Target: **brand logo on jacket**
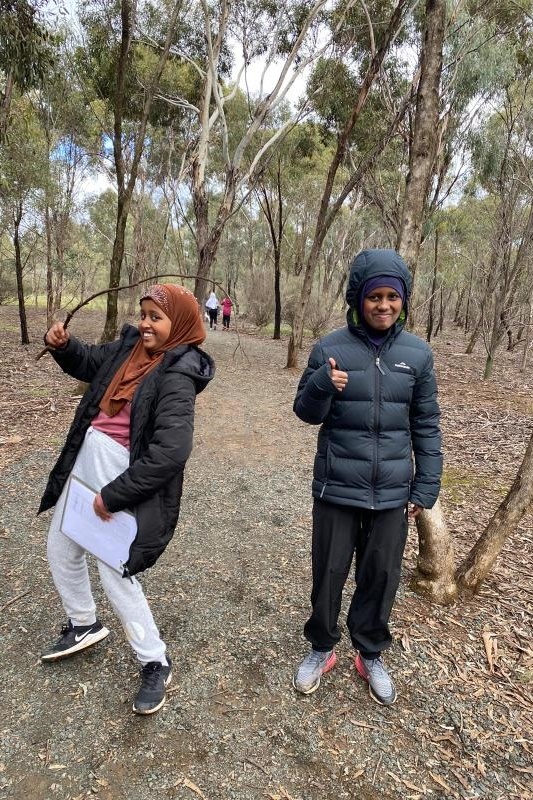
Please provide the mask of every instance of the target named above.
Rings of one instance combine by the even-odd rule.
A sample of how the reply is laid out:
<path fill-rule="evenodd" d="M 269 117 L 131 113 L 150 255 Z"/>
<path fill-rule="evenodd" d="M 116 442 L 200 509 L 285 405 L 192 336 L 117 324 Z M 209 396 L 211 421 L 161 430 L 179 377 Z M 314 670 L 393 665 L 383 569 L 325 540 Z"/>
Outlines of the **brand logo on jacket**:
<path fill-rule="evenodd" d="M 411 370 L 412 368 L 404 362 L 402 361 L 402 362 L 393 364 L 395 367 L 404 369 Z"/>

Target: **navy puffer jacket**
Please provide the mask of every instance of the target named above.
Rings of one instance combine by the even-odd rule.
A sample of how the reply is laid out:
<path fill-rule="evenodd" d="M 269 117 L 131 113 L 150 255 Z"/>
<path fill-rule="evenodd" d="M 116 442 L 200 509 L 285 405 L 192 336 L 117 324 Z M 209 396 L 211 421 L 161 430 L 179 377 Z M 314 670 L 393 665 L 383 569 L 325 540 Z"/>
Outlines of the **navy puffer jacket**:
<path fill-rule="evenodd" d="M 109 511 L 132 510 L 136 517 L 138 530 L 125 566 L 129 574 L 133 575 L 153 565 L 171 540 L 178 520 L 185 464 L 192 450 L 195 398 L 207 385 L 214 374 L 214 364 L 210 356 L 196 346 L 181 345 L 165 353 L 161 362 L 138 385 L 132 399 L 130 429 L 130 467 L 101 489 L 102 498 Z M 99 403 L 118 368 L 124 362 L 139 338 L 138 330 L 130 325 L 125 325 L 118 340 L 108 344 L 88 345 L 71 336 L 65 348 L 52 351 L 52 355 L 65 373 L 90 384 L 79 405 L 60 456 L 50 475 L 39 509 L 39 513 L 55 505 L 69 476 L 91 421 L 99 412 Z"/>
<path fill-rule="evenodd" d="M 377 275 L 389 275 L 402 279 L 406 290 L 406 307 L 411 284 L 410 272 L 400 256 L 394 250 L 367 250 L 358 255 L 351 267 L 346 297 L 349 305 L 347 326 L 325 336 L 314 347 L 299 384 L 293 408 L 300 419 L 311 424 L 320 424 L 312 485 L 313 496 L 334 504 L 380 510 L 405 506 L 409 501 L 425 508 L 431 508 L 438 497 L 442 470 L 441 441 L 436 383 L 431 349 L 422 339 L 405 331 L 401 322 L 395 324 L 379 348 L 374 346 L 352 310 L 358 308 L 360 288 L 370 278 Z M 334 357 L 338 368 L 348 373 L 348 383 L 342 392 L 337 391 L 330 378 L 329 357 Z"/>

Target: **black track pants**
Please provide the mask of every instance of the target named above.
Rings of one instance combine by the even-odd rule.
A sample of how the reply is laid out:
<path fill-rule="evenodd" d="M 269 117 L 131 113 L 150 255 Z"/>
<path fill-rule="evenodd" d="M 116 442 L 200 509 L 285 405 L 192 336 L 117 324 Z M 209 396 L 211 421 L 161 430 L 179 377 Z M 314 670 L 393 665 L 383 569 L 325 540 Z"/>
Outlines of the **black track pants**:
<path fill-rule="evenodd" d="M 304 628 L 304 635 L 317 650 L 328 650 L 334 647 L 341 638 L 338 623 L 343 589 L 351 568 L 354 552 L 356 557 L 355 577 L 356 585 L 349 610 L 347 622 L 353 646 L 367 657 L 375 657 L 384 649 L 390 646 L 392 639 L 388 624 L 400 579 L 402 559 L 408 531 L 407 512 L 405 507 L 380 511 L 328 504 L 315 499 L 313 509 L 312 561 L 313 581 L 311 600 L 313 611 Z"/>

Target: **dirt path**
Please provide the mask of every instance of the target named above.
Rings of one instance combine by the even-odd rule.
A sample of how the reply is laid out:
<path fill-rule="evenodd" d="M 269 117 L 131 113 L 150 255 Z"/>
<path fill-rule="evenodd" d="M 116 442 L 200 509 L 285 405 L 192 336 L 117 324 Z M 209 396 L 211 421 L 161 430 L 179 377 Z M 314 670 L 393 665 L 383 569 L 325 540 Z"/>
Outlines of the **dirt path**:
<path fill-rule="evenodd" d="M 8 800 L 74 800 L 97 795 L 105 800 L 146 800 L 150 798 L 307 800 L 356 797 L 366 800 L 433 797 L 526 800 L 532 797 L 533 755 L 533 595 L 529 569 L 533 548 L 530 518 L 526 519 L 479 598 L 469 604 L 447 609 L 430 607 L 407 588 L 416 553 L 416 534 L 411 532 L 403 582 L 393 616 L 395 643 L 387 658 L 401 694 L 395 708 L 383 709 L 370 700 L 365 686 L 354 674 L 347 636 L 340 645 L 338 665 L 313 696 L 302 698 L 291 689 L 291 671 L 307 647 L 300 632 L 307 613 L 309 588 L 310 478 L 316 431 L 295 419 L 291 407 L 298 376 L 283 369 L 286 345 L 254 336 L 242 337 L 246 355 L 235 351 L 235 334 L 210 333 L 205 347 L 217 361 L 217 378 L 198 401 L 195 447 L 188 469 L 181 519 L 171 547 L 143 581 L 175 663 L 173 687 L 166 707 L 152 719 L 136 718 L 129 709 L 137 683 L 136 666 L 96 580 L 94 586 L 100 614 L 113 633 L 103 644 L 55 666 L 40 664 L 39 652 L 57 633 L 64 619 L 44 560 L 48 517 L 34 518 L 38 498 L 73 411 L 72 381 L 59 374 L 50 360 L 32 361 L 39 344 L 19 348 L 13 310 L 0 309 L 4 330 L 0 389 L 2 474 L 0 622 L 1 708 L 0 794 Z M 446 437 L 447 474 L 442 499 L 461 554 L 483 527 L 513 476 L 533 425 L 532 388 L 518 372 L 519 355 L 503 354 L 499 383 L 485 385 L 479 381 L 481 358 L 465 360 L 458 341 L 441 341 L 436 348 Z M 490 672 L 482 633 L 491 632 L 498 646 L 495 664 Z M 101 329 L 88 311 L 76 329 L 82 336 Z M 36 342 L 42 319 L 32 319 Z"/>

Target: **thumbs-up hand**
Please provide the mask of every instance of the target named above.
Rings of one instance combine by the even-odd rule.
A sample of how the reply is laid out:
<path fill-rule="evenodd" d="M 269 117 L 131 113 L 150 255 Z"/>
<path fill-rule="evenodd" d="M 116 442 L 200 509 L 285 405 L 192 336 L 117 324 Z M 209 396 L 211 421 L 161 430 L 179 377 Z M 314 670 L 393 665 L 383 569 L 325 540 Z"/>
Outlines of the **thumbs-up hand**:
<path fill-rule="evenodd" d="M 338 369 L 336 362 L 334 358 L 331 357 L 328 359 L 330 367 L 330 376 L 333 383 L 335 387 L 338 391 L 343 391 L 348 381 L 348 373 Z"/>

